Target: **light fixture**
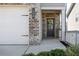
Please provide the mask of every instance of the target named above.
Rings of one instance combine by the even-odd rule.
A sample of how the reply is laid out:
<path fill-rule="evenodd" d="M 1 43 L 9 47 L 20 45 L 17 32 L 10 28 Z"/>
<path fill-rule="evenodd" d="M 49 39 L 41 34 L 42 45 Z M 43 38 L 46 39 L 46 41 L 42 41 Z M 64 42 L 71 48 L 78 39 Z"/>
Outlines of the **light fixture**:
<path fill-rule="evenodd" d="M 35 9 L 36 8 L 32 8 L 32 19 L 35 19 L 35 13 L 36 15 Z"/>

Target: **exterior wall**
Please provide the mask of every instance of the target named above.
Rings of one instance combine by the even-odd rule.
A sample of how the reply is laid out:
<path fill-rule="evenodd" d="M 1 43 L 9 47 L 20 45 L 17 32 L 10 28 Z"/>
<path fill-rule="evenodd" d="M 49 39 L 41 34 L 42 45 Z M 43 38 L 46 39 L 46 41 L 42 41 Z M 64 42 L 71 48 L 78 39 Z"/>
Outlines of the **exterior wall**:
<path fill-rule="evenodd" d="M 47 36 L 47 22 L 45 17 L 43 17 L 42 20 L 42 38 L 46 38 Z"/>
<path fill-rule="evenodd" d="M 42 39 L 42 21 L 41 17 L 42 19 L 41 14 L 41 10 L 43 9 L 47 10 L 45 9 L 51 10 L 49 9 L 54 10 L 61 10 L 62 16 L 61 17 L 62 23 L 61 21 L 62 25 L 62 34 L 65 34 L 65 14 L 64 16 L 65 12 L 65 4 L 56 3 L 55 5 L 54 3 L 50 4 L 49 3 L 47 4 L 48 3 L 42 4 L 38 4 L 40 3 L 36 4 L 30 4 L 29 10 L 30 8 L 29 13 L 29 42 L 30 44 L 34 43 L 32 44 L 36 43 L 34 44 L 39 43 L 40 43 Z M 35 14 L 36 12 L 35 19 L 32 19 L 32 8 L 35 8 Z M 66 35 L 62 35 L 62 40 L 64 40 L 65 36 Z M 21 6 L 20 4 L 19 6 Z M 34 24 L 34 28 L 33 26 Z M 16 4 L 16 6 L 17 6 L 17 5 Z"/>
<path fill-rule="evenodd" d="M 60 16 L 59 15 L 55 17 L 55 37 L 58 38 L 59 38 L 60 33 L 59 35 L 60 27 Z"/>
<path fill-rule="evenodd" d="M 64 3 L 41 3 L 41 9 L 48 9 L 46 8 L 50 9 L 60 9 L 65 8 L 66 4 Z M 51 8 L 51 7 L 52 7 L 53 8 Z"/>
<path fill-rule="evenodd" d="M 72 10 L 67 19 L 67 28 L 66 37 L 66 41 L 72 44 L 79 44 L 79 3 L 76 3 Z"/>
<path fill-rule="evenodd" d="M 66 34 L 66 41 L 71 44 L 75 44 L 73 45 L 78 44 L 79 44 L 79 31 L 67 31 Z"/>
<path fill-rule="evenodd" d="M 70 31 L 79 30 L 79 3 L 76 3 L 73 9 L 68 17 L 67 24 L 68 29 L 66 30 Z M 78 21 L 75 20 L 78 19 Z M 77 17 L 78 17 L 78 18 L 77 19 Z"/>
<path fill-rule="evenodd" d="M 40 42 L 42 38 L 41 35 L 42 37 L 41 33 L 42 29 L 41 31 L 41 15 L 40 4 L 31 4 L 30 13 L 30 23 L 29 27 L 30 31 L 29 29 L 30 34 L 29 39 L 30 37 L 29 42 L 31 44 L 36 44 L 40 43 Z M 32 8 L 35 8 L 35 18 L 33 20 L 32 15 Z"/>

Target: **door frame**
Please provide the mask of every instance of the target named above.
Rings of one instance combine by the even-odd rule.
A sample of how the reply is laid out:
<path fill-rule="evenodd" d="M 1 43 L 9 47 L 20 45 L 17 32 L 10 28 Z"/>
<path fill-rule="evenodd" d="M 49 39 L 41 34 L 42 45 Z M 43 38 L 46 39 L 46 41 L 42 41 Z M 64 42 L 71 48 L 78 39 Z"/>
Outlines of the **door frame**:
<path fill-rule="evenodd" d="M 54 18 L 55 19 L 55 17 L 46 17 L 44 18 L 46 20 L 45 22 L 46 23 L 45 25 L 46 25 L 46 34 L 45 35 L 46 35 L 46 38 L 49 38 L 47 37 L 47 18 Z M 43 35 L 42 35 L 42 38 L 43 38 Z M 42 26 L 44 26 L 42 25 Z M 55 35 L 55 33 L 54 34 Z M 55 26 L 54 27 L 55 27 Z M 43 27 L 42 27 L 43 28 Z M 55 29 L 55 28 L 54 29 Z M 55 31 L 55 30 L 54 30 Z M 42 34 L 43 34 L 43 33 Z"/>
<path fill-rule="evenodd" d="M 54 33 L 53 32 L 54 36 L 50 36 L 53 38 L 55 37 L 55 17 L 46 17 L 46 23 L 47 21 L 47 19 L 52 19 L 53 21 L 53 25 L 54 23 L 53 27 Z M 48 34 L 48 28 L 47 31 L 47 39 L 49 37 Z M 47 23 L 45 24 L 47 25 Z"/>

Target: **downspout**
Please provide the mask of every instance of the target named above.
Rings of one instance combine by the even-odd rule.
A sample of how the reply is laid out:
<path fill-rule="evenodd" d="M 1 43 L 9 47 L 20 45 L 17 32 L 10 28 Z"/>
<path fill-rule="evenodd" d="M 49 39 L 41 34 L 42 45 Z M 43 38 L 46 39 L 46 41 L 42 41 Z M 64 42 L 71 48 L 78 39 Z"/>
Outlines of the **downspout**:
<path fill-rule="evenodd" d="M 66 21 L 66 16 L 67 4 L 65 4 L 65 43 L 66 41 L 66 24 L 67 26 Z"/>

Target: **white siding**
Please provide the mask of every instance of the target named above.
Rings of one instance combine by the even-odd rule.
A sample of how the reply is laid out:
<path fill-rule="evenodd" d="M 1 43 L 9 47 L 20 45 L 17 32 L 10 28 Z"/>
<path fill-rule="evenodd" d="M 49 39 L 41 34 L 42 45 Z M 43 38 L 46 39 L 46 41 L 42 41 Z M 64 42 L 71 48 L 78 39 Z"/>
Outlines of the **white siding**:
<path fill-rule="evenodd" d="M 68 31 L 77 30 L 79 30 L 79 19 L 76 23 L 76 18 L 78 14 L 79 16 L 79 3 L 77 3 L 74 7 L 69 16 L 67 22 Z"/>
<path fill-rule="evenodd" d="M 79 44 L 79 32 L 77 31 L 67 31 L 66 34 L 66 41 L 72 44 Z"/>

